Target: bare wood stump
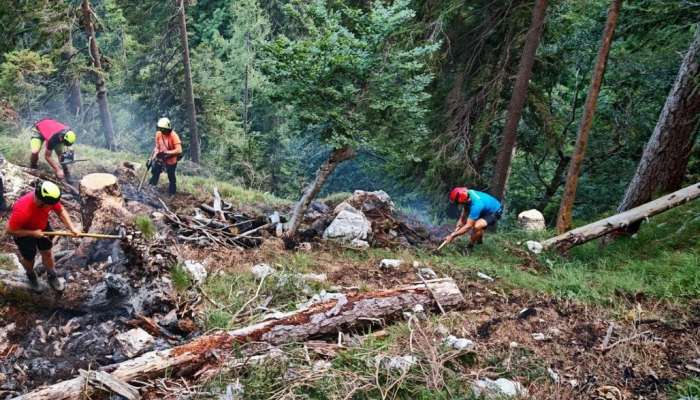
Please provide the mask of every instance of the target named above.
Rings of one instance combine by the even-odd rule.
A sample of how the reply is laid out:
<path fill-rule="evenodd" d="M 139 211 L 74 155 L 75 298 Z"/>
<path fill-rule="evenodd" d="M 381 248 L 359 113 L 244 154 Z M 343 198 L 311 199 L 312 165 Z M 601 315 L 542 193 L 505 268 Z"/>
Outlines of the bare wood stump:
<path fill-rule="evenodd" d="M 229 350 L 237 343 L 253 341 L 263 341 L 274 345 L 305 340 L 323 334 L 330 334 L 344 328 L 356 326 L 372 319 L 385 319 L 406 310 L 410 310 L 417 305 L 422 305 L 425 310 L 436 310 L 439 304 L 446 308 L 454 308 L 464 304 L 464 299 L 460 290 L 452 279 L 440 279 L 412 285 L 406 285 L 391 289 L 371 292 L 340 295 L 335 298 L 310 305 L 299 310 L 275 316 L 253 325 L 226 332 L 202 336 L 188 343 L 163 351 L 151 351 L 131 360 L 102 368 L 101 371 L 109 373 L 113 378 L 126 383 L 145 379 L 162 374 L 166 371 L 173 373 L 191 373 L 210 362 L 206 357 L 214 350 Z M 80 376 L 29 393 L 15 398 L 26 400 L 51 400 L 76 399 L 89 394 L 95 389 L 85 383 L 85 378 Z"/>

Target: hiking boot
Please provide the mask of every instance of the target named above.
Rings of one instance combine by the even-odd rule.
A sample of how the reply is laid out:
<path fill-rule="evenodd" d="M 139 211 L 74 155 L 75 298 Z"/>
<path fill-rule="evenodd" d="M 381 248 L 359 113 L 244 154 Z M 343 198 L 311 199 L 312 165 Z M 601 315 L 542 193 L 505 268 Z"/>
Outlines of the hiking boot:
<path fill-rule="evenodd" d="M 65 288 L 64 282 L 58 276 L 54 270 L 48 270 L 47 273 L 47 279 L 50 286 L 56 291 L 60 292 L 64 290 Z"/>
<path fill-rule="evenodd" d="M 25 271 L 27 276 L 27 280 L 28 280 L 33 290 L 38 291 L 39 291 L 40 287 L 36 273 L 32 270 L 31 272 L 27 271 Z"/>

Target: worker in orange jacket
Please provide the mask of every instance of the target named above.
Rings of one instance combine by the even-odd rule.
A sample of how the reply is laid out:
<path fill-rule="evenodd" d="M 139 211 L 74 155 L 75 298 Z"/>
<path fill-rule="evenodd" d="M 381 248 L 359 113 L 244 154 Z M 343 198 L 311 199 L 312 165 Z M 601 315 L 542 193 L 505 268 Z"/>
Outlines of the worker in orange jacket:
<path fill-rule="evenodd" d="M 157 185 L 160 174 L 165 170 L 167 174 L 169 182 L 168 192 L 173 196 L 176 192 L 176 175 L 175 173 L 179 157 L 182 153 L 182 148 L 181 141 L 177 133 L 173 131 L 171 121 L 167 118 L 160 118 L 157 123 L 157 131 L 155 137 L 155 145 L 151 157 L 152 167 L 152 176 L 149 183 L 154 186 Z"/>

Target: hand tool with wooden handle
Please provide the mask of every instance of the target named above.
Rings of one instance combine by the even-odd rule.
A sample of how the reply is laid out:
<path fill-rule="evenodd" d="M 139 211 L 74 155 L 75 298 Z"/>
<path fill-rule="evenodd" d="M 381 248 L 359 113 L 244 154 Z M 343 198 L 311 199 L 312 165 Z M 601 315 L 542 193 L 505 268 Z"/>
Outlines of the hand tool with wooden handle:
<path fill-rule="evenodd" d="M 76 235 L 68 231 L 47 231 L 42 233 L 45 236 L 49 236 L 72 237 L 80 237 L 100 239 L 124 239 L 126 236 L 118 235 L 111 235 L 92 233 L 80 233 Z"/>

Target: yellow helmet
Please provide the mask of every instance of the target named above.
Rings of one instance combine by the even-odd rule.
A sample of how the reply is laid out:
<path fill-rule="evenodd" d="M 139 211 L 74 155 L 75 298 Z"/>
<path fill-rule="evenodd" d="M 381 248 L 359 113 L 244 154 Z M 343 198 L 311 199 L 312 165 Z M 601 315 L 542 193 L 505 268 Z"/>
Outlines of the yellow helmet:
<path fill-rule="evenodd" d="M 157 128 L 160 130 L 172 130 L 172 127 L 171 122 L 168 118 L 164 117 L 163 117 L 158 120 L 157 124 Z"/>
<path fill-rule="evenodd" d="M 69 146 L 73 145 L 75 142 L 77 138 L 77 136 L 75 132 L 71 130 L 68 130 L 64 135 L 64 143 Z"/>
<path fill-rule="evenodd" d="M 43 181 L 36 186 L 35 191 L 35 197 L 44 203 L 52 205 L 58 203 L 61 197 L 61 190 L 57 185 L 52 182 L 48 181 Z"/>

